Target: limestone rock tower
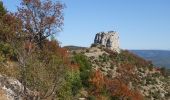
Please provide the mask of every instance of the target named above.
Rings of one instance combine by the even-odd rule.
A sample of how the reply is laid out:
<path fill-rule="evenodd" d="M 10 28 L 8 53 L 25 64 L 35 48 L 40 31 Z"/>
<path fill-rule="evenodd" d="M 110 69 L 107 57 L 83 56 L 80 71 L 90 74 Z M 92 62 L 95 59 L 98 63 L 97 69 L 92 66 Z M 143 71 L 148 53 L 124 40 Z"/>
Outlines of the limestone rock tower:
<path fill-rule="evenodd" d="M 120 53 L 119 42 L 119 36 L 117 32 L 113 31 L 108 31 L 110 32 L 103 32 L 97 33 L 94 40 L 94 44 L 96 44 L 103 45 L 103 46 L 112 50 L 118 53 Z"/>

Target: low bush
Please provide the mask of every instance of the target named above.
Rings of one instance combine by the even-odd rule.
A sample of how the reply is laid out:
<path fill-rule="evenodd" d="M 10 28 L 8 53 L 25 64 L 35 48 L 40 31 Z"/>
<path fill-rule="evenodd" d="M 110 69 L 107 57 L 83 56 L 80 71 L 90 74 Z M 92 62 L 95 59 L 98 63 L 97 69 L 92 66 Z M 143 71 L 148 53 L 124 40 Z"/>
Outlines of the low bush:
<path fill-rule="evenodd" d="M 88 82 L 92 67 L 90 62 L 89 62 L 87 57 L 85 55 L 81 54 L 76 54 L 74 57 L 75 62 L 80 66 L 80 77 L 82 81 L 83 86 L 88 87 L 89 86 L 89 82 Z"/>

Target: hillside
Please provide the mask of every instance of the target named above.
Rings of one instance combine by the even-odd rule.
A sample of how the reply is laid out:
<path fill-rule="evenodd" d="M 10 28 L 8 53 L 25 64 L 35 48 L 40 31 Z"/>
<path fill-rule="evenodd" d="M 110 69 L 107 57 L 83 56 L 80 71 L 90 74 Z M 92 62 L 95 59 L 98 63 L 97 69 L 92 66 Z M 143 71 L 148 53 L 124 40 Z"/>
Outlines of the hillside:
<path fill-rule="evenodd" d="M 170 68 L 170 51 L 162 50 L 131 50 L 132 52 L 141 57 L 147 60 L 148 60 L 152 61 L 155 66 L 162 67 Z"/>
<path fill-rule="evenodd" d="M 126 98 L 130 98 L 133 100 L 143 100 L 141 99 L 143 98 L 138 95 L 141 94 L 142 95 L 144 100 L 152 100 L 150 99 L 159 100 L 166 100 L 170 99 L 170 88 L 168 84 L 170 84 L 170 77 L 163 74 L 165 74 L 163 70 L 155 68 L 155 67 L 152 63 L 141 58 L 128 51 L 121 51 L 120 55 L 108 49 L 104 48 L 101 46 L 95 46 L 97 47 L 92 47 L 85 50 L 82 50 L 82 52 L 78 51 L 78 54 L 85 55 L 89 60 L 92 66 L 93 72 L 97 71 L 97 73 L 102 72 L 100 74 L 96 74 L 98 77 L 103 75 L 104 79 L 102 78 L 98 80 L 101 82 L 100 86 L 102 87 L 103 83 L 104 84 L 105 89 L 107 96 L 102 92 L 98 92 L 98 95 L 102 95 L 106 98 L 109 98 L 110 95 L 113 100 L 116 100 L 113 98 L 119 98 L 118 100 L 123 96 L 120 95 L 125 95 Z M 116 82 L 119 81 L 124 87 L 123 89 L 119 90 L 122 87 L 118 88 L 119 92 L 110 90 L 110 88 L 117 88 L 113 86 L 116 85 L 117 87 Z M 111 84 L 112 82 L 112 86 L 108 85 L 108 79 Z M 96 91 L 100 91 L 97 88 L 96 86 Z M 128 94 L 124 93 L 126 92 L 130 93 Z M 74 51 L 74 55 L 75 53 L 77 51 Z M 95 93 L 91 95 L 96 95 Z M 135 93 L 139 93 L 139 94 L 133 94 Z M 110 100 L 111 99 L 106 99 L 106 100 Z M 117 94 L 114 92 L 118 92 Z"/>
<path fill-rule="evenodd" d="M 59 90 L 56 90 L 57 93 L 55 98 L 63 100 L 67 99 L 68 100 L 124 100 L 128 99 L 133 100 L 170 100 L 170 77 L 166 74 L 164 69 L 160 69 L 156 68 L 152 63 L 143 59 L 128 51 L 122 50 L 119 54 L 111 50 L 99 45 L 94 46 L 89 48 L 77 49 L 71 50 L 65 59 L 68 62 L 64 63 L 69 68 L 63 68 L 63 65 L 60 69 L 60 71 L 53 71 L 59 75 L 63 75 L 58 78 L 64 78 L 65 81 L 57 85 L 61 87 Z M 1 71 L 0 82 L 1 83 L 0 88 L 1 95 L 0 99 L 10 100 L 19 98 L 22 99 L 26 97 L 34 97 L 39 96 L 34 93 L 41 93 L 41 91 L 35 91 L 31 89 L 33 88 L 42 89 L 46 89 L 46 84 L 38 83 L 38 84 L 33 82 L 36 80 L 32 80 L 31 76 L 35 74 L 31 72 L 36 72 L 39 76 L 35 76 L 37 82 L 42 81 L 40 82 L 51 84 L 49 80 L 42 80 L 44 77 L 44 75 L 52 75 L 49 78 L 53 77 L 54 75 L 50 74 L 53 69 L 49 69 L 50 73 L 43 71 L 43 67 L 41 64 L 41 67 L 36 65 L 39 69 L 34 69 L 30 66 L 31 70 L 30 74 L 27 74 L 28 79 L 27 82 L 36 85 L 27 85 L 27 95 L 23 94 L 24 92 L 24 87 L 19 80 L 20 78 L 16 77 L 15 75 L 19 74 L 17 67 L 18 65 L 16 61 L 8 61 L 3 63 L 8 67 L 2 70 Z M 64 48 L 60 48 L 56 47 L 58 52 L 63 55 L 62 53 Z M 49 50 L 56 45 L 46 44 L 50 46 Z M 52 96 L 44 100 L 51 100 Z M 33 66 L 35 59 L 31 63 Z M 56 43 L 52 41 L 48 43 Z M 40 69 L 43 73 L 39 73 Z M 42 79 L 37 79 L 40 77 Z M 58 70 L 57 64 L 57 70 Z"/>

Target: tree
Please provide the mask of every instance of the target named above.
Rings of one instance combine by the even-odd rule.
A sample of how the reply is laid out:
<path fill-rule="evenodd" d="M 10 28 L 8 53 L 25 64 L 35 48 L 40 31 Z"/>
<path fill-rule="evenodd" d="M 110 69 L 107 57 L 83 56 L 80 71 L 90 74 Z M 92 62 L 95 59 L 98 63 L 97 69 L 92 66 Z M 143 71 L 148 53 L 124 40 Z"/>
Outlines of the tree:
<path fill-rule="evenodd" d="M 3 3 L 4 2 L 0 1 L 0 16 L 4 15 L 5 13 L 6 15 L 6 10 L 3 5 Z"/>
<path fill-rule="evenodd" d="M 39 45 L 37 46 L 42 49 L 43 47 L 42 42 L 43 44 L 44 40 L 50 36 L 51 36 L 62 30 L 63 22 L 64 19 L 63 14 L 64 5 L 59 2 L 55 2 L 54 4 L 51 0 L 22 0 L 20 9 L 19 7 L 18 10 L 18 17 L 22 20 L 23 24 L 23 31 L 27 34 L 27 38 L 29 38 L 29 42 L 30 41 L 34 42 Z"/>
<path fill-rule="evenodd" d="M 19 34 L 17 33 L 21 33 L 22 25 L 21 20 L 17 18 L 14 14 L 10 13 L 8 13 L 6 14 L 2 16 L 1 15 L 0 22 L 0 41 L 2 42 L 6 42 L 11 43 L 9 42 L 14 42 L 16 41 L 11 41 Z"/>
<path fill-rule="evenodd" d="M 63 13 L 64 5 L 59 2 L 54 3 L 50 0 L 23 0 L 21 1 L 21 5 L 18 9 L 18 11 L 16 14 L 18 19 L 20 19 L 22 23 L 22 32 L 16 32 L 18 33 L 17 38 L 14 39 L 15 42 L 12 43 L 14 48 L 16 49 L 18 62 L 20 66 L 21 72 L 21 76 L 20 80 L 23 85 L 24 85 L 26 91 L 26 87 L 30 88 L 32 91 L 36 91 L 40 94 L 38 95 L 33 95 L 34 98 L 38 97 L 39 98 L 47 98 L 51 96 L 52 95 L 54 96 L 58 90 L 65 76 L 64 73 L 66 66 L 64 62 L 63 63 L 65 54 L 64 56 L 65 51 L 60 49 L 60 48 L 57 42 L 48 40 L 48 37 L 52 36 L 61 30 L 62 30 L 63 20 L 64 20 L 63 15 Z M 38 50 L 40 49 L 41 51 Z"/>
<path fill-rule="evenodd" d="M 7 13 L 7 12 L 4 6 L 3 7 L 3 3 L 4 2 L 0 1 L 0 42 L 9 42 L 12 37 L 14 37 L 14 34 L 21 29 L 20 27 L 22 26 L 19 21 L 15 15 L 11 13 Z"/>
<path fill-rule="evenodd" d="M 18 63 L 20 63 L 21 76 L 19 80 L 24 86 L 25 90 L 24 92 L 25 98 L 33 100 L 46 99 L 50 99 L 59 98 L 58 95 L 62 93 L 59 92 L 62 92 L 61 89 L 65 83 L 67 69 L 68 71 L 69 64 L 66 50 L 60 47 L 59 46 L 57 42 L 53 40 L 52 41 L 46 40 L 45 42 L 43 50 L 33 50 L 33 52 L 28 52 L 24 49 L 18 50 L 22 52 L 18 53 L 19 57 Z M 30 89 L 33 93 L 32 95 L 28 94 L 26 90 L 28 90 L 26 88 Z"/>
<path fill-rule="evenodd" d="M 17 67 L 17 77 L 11 75 L 9 76 L 17 78 L 21 82 L 24 87 L 23 92 L 17 95 L 23 96 L 27 99 L 35 100 L 44 99 L 52 99 L 57 98 L 58 94 L 61 94 L 60 91 L 63 86 L 64 81 L 66 81 L 66 77 L 67 67 L 71 65 L 68 59 L 68 55 L 66 50 L 60 47 L 57 41 L 53 39 L 52 41 L 48 40 L 48 37 L 51 36 L 57 32 L 62 29 L 63 21 L 63 13 L 62 13 L 64 6 L 59 2 L 53 4 L 51 0 L 42 0 L 44 1 L 36 0 L 22 0 L 22 4 L 21 8 L 18 8 L 18 14 L 8 13 L 10 12 L 0 15 L 0 57 L 3 53 L 5 59 L 10 53 L 11 55 L 10 51 L 14 50 L 15 52 Z M 0 12 L 4 11 L 2 3 L 0 3 Z M 37 50 L 37 46 L 39 47 Z M 4 69 L 3 67 L 0 69 Z M 0 59 L 1 62 L 1 56 Z"/>
<path fill-rule="evenodd" d="M 2 60 L 0 61 L 5 61 L 3 60 L 6 59 L 11 59 L 11 58 L 13 59 L 15 55 L 14 49 L 11 44 L 16 42 L 17 39 L 14 40 L 14 37 L 15 39 L 17 35 L 17 34 L 21 32 L 22 26 L 21 21 L 15 16 L 16 15 L 9 12 L 7 12 L 7 11 L 3 5 L 2 1 L 0 1 L 0 55 L 1 55 L 0 59 Z M 1 58 L 2 58 L 4 57 L 4 59 L 3 59 L 1 59 Z"/>

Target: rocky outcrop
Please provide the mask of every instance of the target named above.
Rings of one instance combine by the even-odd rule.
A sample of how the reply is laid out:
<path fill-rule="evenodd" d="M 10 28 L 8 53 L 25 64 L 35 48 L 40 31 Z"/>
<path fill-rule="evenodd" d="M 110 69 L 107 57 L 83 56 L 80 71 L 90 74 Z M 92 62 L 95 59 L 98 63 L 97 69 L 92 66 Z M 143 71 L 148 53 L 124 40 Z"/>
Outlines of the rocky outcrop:
<path fill-rule="evenodd" d="M 97 33 L 94 40 L 94 44 L 98 44 L 103 45 L 103 46 L 108 48 L 119 53 L 120 53 L 119 42 L 119 37 L 117 32 L 113 31 L 108 31 L 110 32 L 103 32 Z"/>
<path fill-rule="evenodd" d="M 16 79 L 1 75 L 0 76 L 0 100 L 23 100 L 24 96 L 24 86 Z M 27 88 L 26 91 L 28 94 L 32 92 L 31 91 L 30 92 Z"/>

